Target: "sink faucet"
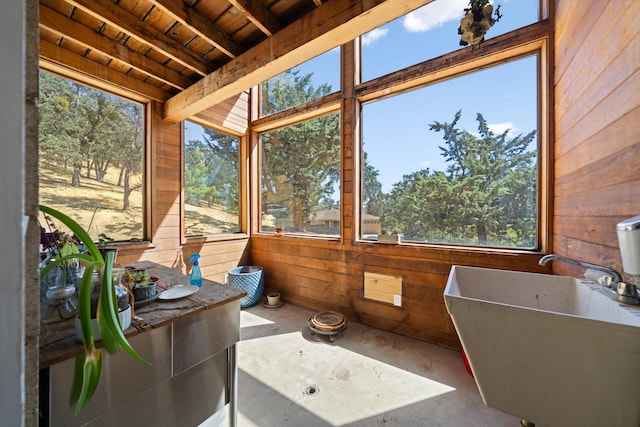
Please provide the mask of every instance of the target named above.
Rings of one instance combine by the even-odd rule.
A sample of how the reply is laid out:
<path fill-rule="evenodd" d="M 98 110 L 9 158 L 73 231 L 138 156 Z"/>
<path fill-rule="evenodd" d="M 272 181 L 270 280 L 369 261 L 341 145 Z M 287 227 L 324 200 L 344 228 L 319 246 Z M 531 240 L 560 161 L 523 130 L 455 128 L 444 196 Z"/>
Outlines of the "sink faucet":
<path fill-rule="evenodd" d="M 619 283 L 623 282 L 622 275 L 615 270 L 607 267 L 585 262 L 571 259 L 554 254 L 550 254 L 544 256 L 540 259 L 538 264 L 542 266 L 546 265 L 550 261 L 558 261 L 596 270 L 603 272 L 610 276 L 614 280 L 608 287 L 614 288 Z"/>

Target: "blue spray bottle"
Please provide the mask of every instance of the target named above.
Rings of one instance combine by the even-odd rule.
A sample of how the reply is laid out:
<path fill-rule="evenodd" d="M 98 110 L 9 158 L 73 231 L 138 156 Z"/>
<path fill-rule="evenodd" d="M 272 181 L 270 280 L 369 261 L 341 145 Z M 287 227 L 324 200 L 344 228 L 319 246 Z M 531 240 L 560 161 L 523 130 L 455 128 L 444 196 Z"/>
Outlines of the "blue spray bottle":
<path fill-rule="evenodd" d="M 194 262 L 190 274 L 190 284 L 194 286 L 201 287 L 202 285 L 202 274 L 199 265 L 199 259 L 200 255 L 197 253 L 193 253 L 190 257 L 188 261 L 189 263 Z"/>

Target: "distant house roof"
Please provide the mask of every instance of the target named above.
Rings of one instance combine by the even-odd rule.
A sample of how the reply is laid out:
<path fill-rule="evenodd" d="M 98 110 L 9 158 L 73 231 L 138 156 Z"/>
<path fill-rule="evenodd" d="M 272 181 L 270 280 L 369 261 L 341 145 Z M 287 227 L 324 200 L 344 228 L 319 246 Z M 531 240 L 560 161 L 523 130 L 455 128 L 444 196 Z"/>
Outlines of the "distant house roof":
<path fill-rule="evenodd" d="M 326 222 L 327 221 L 339 221 L 340 219 L 340 211 L 337 209 L 327 209 L 329 210 L 324 210 L 318 211 L 315 215 L 311 215 L 313 220 Z"/>
<path fill-rule="evenodd" d="M 311 216 L 312 220 L 325 222 L 332 221 L 340 221 L 340 213 L 339 209 L 333 208 L 331 209 L 318 211 L 316 214 Z M 375 221 L 381 219 L 377 216 L 371 215 L 366 213 L 361 216 L 363 220 Z"/>

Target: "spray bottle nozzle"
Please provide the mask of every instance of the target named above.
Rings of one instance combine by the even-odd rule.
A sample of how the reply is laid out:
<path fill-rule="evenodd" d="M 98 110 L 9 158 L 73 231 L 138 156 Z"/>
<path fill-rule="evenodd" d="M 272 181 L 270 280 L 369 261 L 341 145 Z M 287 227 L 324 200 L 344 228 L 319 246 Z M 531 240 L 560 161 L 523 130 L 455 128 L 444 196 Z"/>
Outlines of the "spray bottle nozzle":
<path fill-rule="evenodd" d="M 198 261 L 200 257 L 199 253 L 192 253 L 188 260 L 188 263 L 192 263 L 193 261 L 193 265 L 199 265 L 199 263 Z"/>

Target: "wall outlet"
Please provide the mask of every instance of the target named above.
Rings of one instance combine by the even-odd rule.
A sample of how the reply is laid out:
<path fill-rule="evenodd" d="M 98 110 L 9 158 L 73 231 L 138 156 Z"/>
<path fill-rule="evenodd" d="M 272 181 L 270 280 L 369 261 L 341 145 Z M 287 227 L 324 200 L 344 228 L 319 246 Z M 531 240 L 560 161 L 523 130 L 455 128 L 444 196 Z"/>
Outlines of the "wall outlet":
<path fill-rule="evenodd" d="M 396 306 L 401 306 L 401 295 L 395 294 L 394 294 L 393 298 L 395 307 Z"/>

